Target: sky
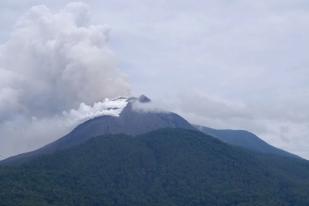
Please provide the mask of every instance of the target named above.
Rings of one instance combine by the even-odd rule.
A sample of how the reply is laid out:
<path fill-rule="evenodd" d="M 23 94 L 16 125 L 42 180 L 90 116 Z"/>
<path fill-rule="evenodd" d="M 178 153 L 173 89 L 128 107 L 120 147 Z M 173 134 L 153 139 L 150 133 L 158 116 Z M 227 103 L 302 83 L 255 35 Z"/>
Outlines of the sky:
<path fill-rule="evenodd" d="M 217 128 L 243 129 L 252 131 L 267 142 L 303 157 L 309 159 L 309 26 L 309 2 L 305 0 L 264 0 L 256 1 L 234 0 L 198 0 L 194 1 L 174 0 L 165 1 L 135 0 L 122 1 L 92 0 L 75 2 L 63 0 L 23 0 L 1 0 L 0 5 L 0 130 L 1 137 L 0 155 L 5 157 L 37 148 L 60 137 L 80 122 L 76 114 L 84 105 L 90 107 L 107 97 L 145 94 L 170 110 L 181 114 L 192 123 Z"/>

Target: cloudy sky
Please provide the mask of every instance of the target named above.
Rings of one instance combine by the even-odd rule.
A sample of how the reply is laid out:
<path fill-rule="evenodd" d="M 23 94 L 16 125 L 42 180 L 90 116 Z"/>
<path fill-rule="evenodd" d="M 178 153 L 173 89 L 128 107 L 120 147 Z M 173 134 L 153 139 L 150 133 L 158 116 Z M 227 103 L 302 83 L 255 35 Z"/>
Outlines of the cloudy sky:
<path fill-rule="evenodd" d="M 4 157 L 36 148 L 59 137 L 73 127 L 79 121 L 71 111 L 78 111 L 80 102 L 90 106 L 106 97 L 146 94 L 187 118 L 191 122 L 217 128 L 245 129 L 254 132 L 269 143 L 309 159 L 309 26 L 309 2 L 305 0 L 261 0 L 257 1 L 237 0 L 198 0 L 194 1 L 174 0 L 164 1 L 136 0 L 122 1 L 92 0 L 76 2 L 61 0 L 38 1 L 32 0 L 1 0 L 0 5 L 0 130 L 1 138 L 0 155 Z"/>

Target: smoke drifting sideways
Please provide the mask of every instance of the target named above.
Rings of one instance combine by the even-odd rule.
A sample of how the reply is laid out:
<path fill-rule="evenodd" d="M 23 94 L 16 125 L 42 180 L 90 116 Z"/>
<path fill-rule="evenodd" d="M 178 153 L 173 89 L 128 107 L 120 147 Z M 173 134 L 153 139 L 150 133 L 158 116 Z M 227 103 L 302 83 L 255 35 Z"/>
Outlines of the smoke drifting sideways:
<path fill-rule="evenodd" d="M 60 137 L 86 118 L 83 110 L 86 106 L 89 110 L 95 110 L 99 107 L 93 107 L 105 98 L 130 95 L 130 86 L 125 75 L 118 67 L 116 58 L 108 45 L 109 29 L 102 25 L 91 25 L 89 7 L 83 3 L 71 3 L 58 11 L 53 11 L 43 5 L 34 7 L 18 20 L 14 29 L 8 40 L 0 46 L 0 149 L 2 158 L 37 148 Z M 78 116 L 79 108 L 82 114 Z M 91 115 L 97 111 L 92 111 Z"/>

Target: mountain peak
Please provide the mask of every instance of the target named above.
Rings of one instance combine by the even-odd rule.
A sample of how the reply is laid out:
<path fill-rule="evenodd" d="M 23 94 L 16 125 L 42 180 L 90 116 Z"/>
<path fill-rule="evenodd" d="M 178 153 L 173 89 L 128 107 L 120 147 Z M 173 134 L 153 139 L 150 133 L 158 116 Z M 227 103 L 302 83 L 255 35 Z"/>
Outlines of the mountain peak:
<path fill-rule="evenodd" d="M 128 102 L 135 103 L 133 102 L 146 103 L 152 102 L 150 101 L 152 100 L 145 95 L 141 95 L 138 97 L 133 97 L 127 98 Z"/>
<path fill-rule="evenodd" d="M 141 95 L 139 98 L 139 102 L 144 103 L 152 102 L 151 101 L 151 99 L 144 95 Z"/>

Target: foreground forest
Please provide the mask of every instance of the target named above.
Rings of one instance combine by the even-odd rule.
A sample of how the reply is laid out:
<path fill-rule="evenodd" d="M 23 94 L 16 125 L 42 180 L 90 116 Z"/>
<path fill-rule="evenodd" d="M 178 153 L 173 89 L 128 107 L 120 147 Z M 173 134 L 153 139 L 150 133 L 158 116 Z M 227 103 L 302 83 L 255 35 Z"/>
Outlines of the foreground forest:
<path fill-rule="evenodd" d="M 163 205 L 180 206 L 197 205 L 221 206 L 225 205 L 250 206 L 254 205 L 267 206 L 309 205 L 309 163 L 302 159 L 282 157 L 273 155 L 263 155 L 228 145 L 216 139 L 196 131 L 181 129 L 163 129 L 136 136 L 120 135 L 110 135 L 93 138 L 82 144 L 69 149 L 52 154 L 44 155 L 20 165 L 1 165 L 0 170 L 0 206 L 77 206 L 116 205 Z"/>

